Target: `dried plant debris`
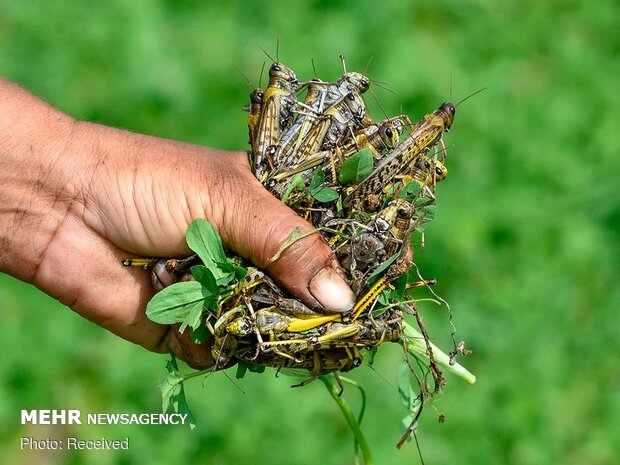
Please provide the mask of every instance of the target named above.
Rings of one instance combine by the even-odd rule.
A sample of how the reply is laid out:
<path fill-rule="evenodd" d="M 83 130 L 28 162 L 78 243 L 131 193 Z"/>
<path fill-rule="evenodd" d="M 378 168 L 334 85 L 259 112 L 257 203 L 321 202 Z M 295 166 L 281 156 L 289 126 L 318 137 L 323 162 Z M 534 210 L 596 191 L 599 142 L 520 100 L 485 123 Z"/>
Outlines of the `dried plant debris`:
<path fill-rule="evenodd" d="M 447 355 L 431 343 L 413 294 L 419 288 L 429 288 L 436 281 L 423 279 L 413 261 L 413 233 L 423 236 L 425 227 L 435 216 L 437 185 L 446 178 L 444 134 L 450 130 L 455 116 L 455 105 L 446 102 L 414 124 L 403 114 L 376 122 L 368 114 L 363 96 L 372 83 L 369 78 L 359 73 L 347 72 L 343 60 L 343 74 L 335 83 L 316 79 L 300 83 L 292 69 L 277 61 L 270 65 L 268 86 L 251 92 L 248 121 L 251 166 L 255 175 L 270 192 L 317 228 L 309 234 L 321 234 L 338 258 L 357 297 L 354 308 L 345 314 L 326 314 L 299 301 L 261 271 L 224 249 L 215 229 L 205 219 L 196 219 L 187 230 L 187 243 L 196 255 L 182 259 L 127 259 L 125 264 L 146 265 L 156 277 L 159 269 L 175 275 L 178 282 L 163 289 L 148 303 L 147 316 L 161 324 L 180 324 L 180 331 L 190 331 L 194 342 L 211 340 L 215 365 L 207 371 L 216 371 L 238 364 L 237 378 L 247 371 L 260 372 L 269 367 L 305 375 L 297 386 L 320 378 L 331 391 L 343 378 L 337 374 L 360 366 L 367 356 L 369 364 L 380 344 L 391 342 L 403 345 L 404 360 L 398 391 L 409 413 L 404 422 L 401 444 L 413 434 L 423 405 L 445 385 L 443 370 L 453 372 L 472 384 L 476 378 L 455 361 L 457 356 L 469 353 L 460 342 Z M 163 396 L 175 394 L 176 404 L 165 398 L 164 405 L 187 409 L 179 386 L 183 379 L 173 362 L 169 382 L 164 382 Z M 276 260 L 289 246 L 307 235 L 295 229 L 271 260 Z M 358 446 L 365 443 L 353 427 Z"/>

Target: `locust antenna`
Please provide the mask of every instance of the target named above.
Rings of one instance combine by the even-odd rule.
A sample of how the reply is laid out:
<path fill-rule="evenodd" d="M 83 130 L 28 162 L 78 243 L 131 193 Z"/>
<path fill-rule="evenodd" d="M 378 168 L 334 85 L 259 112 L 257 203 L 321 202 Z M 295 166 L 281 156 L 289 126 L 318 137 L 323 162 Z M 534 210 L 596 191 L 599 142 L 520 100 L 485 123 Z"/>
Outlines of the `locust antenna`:
<path fill-rule="evenodd" d="M 345 74 L 347 73 L 345 60 L 345 56 L 341 54 L 340 53 L 339 58 L 340 59 L 342 66 L 343 70 L 343 74 Z"/>
<path fill-rule="evenodd" d="M 389 86 L 389 85 L 381 81 L 378 81 L 370 79 L 370 82 L 374 85 L 393 94 L 398 94 L 397 92 L 390 87 Z"/>
<path fill-rule="evenodd" d="M 260 44 L 258 41 L 254 40 L 255 43 L 268 58 L 273 62 L 275 62 L 274 60 Z"/>
<path fill-rule="evenodd" d="M 312 69 L 313 69 L 315 79 L 318 79 L 318 74 L 315 66 L 315 62 L 313 58 L 311 58 Z"/>
<path fill-rule="evenodd" d="M 371 63 L 374 57 L 375 56 L 371 56 L 366 64 L 365 68 L 364 69 L 363 73 L 365 76 L 368 70 L 369 66 Z"/>
<path fill-rule="evenodd" d="M 370 88 L 369 89 L 369 90 L 374 99 L 378 105 L 382 113 L 385 117 L 386 119 L 390 119 L 389 118 L 384 108 L 378 98 L 375 92 Z"/>
<path fill-rule="evenodd" d="M 384 376 L 372 365 L 367 362 L 365 364 L 377 375 L 385 382 L 390 386 L 394 389 L 394 385 Z"/>
<path fill-rule="evenodd" d="M 259 77 L 259 88 L 262 88 L 262 79 L 265 66 L 265 62 L 262 63 L 261 71 Z"/>
<path fill-rule="evenodd" d="M 254 89 L 255 87 L 253 83 L 245 74 L 235 62 L 232 62 L 233 65 L 236 69 L 250 86 Z"/>
<path fill-rule="evenodd" d="M 246 393 L 240 386 L 240 385 L 235 382 L 226 372 L 227 371 L 222 371 L 222 372 L 228 379 L 242 394 L 246 394 Z"/>
<path fill-rule="evenodd" d="M 374 79 L 371 79 L 372 82 L 385 85 L 388 86 L 390 85 L 387 82 Z"/>
<path fill-rule="evenodd" d="M 489 88 L 487 86 L 476 91 L 459 101 L 455 106 L 456 107 L 460 106 L 459 105 L 467 100 L 472 97 L 482 92 L 487 89 Z"/>

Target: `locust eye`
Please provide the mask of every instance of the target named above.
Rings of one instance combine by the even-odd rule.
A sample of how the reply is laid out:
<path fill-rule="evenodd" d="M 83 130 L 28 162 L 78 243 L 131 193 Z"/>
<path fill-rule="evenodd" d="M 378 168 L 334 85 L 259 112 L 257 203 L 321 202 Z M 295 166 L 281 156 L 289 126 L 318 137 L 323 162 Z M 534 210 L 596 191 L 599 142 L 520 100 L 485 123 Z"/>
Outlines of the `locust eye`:
<path fill-rule="evenodd" d="M 449 114 L 453 116 L 454 115 L 456 110 L 454 105 L 452 103 L 446 102 L 440 106 L 440 110 L 442 110 Z"/>
<path fill-rule="evenodd" d="M 424 162 L 424 166 L 426 169 L 430 169 L 431 165 L 430 162 L 425 160 Z"/>
<path fill-rule="evenodd" d="M 397 217 L 403 219 L 409 219 L 412 217 L 412 213 L 411 209 L 404 206 L 400 207 L 397 211 Z"/>
<path fill-rule="evenodd" d="M 391 129 L 389 128 L 388 127 L 385 131 L 386 136 L 389 138 L 393 137 L 393 133 Z"/>
<path fill-rule="evenodd" d="M 354 100 L 354 97 L 352 93 L 351 93 L 347 95 L 347 98 L 352 101 Z"/>
<path fill-rule="evenodd" d="M 276 72 L 281 71 L 281 66 L 280 68 L 279 64 L 275 63 L 271 66 L 271 70 Z"/>
<path fill-rule="evenodd" d="M 439 176 L 442 176 L 443 175 L 443 171 L 440 167 L 436 167 L 435 169 L 435 173 Z"/>

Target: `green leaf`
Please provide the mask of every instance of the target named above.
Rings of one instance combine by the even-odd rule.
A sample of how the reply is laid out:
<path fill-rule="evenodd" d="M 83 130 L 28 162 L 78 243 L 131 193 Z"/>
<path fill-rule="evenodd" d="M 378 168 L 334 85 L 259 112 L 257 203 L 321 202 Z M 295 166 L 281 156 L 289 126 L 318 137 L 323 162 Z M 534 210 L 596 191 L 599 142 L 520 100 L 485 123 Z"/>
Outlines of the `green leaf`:
<path fill-rule="evenodd" d="M 339 218 L 343 216 L 343 200 L 341 195 L 338 199 L 336 206 L 336 211 L 337 209 L 336 216 L 339 217 Z"/>
<path fill-rule="evenodd" d="M 272 262 L 277 260 L 285 250 L 293 244 L 297 239 L 301 232 L 300 227 L 296 226 L 291 233 L 287 238 L 280 246 L 277 252 L 269 260 Z"/>
<path fill-rule="evenodd" d="M 415 221 L 423 215 L 423 219 L 416 229 L 416 230 L 420 232 L 425 232 L 426 226 L 434 220 L 436 215 L 436 204 L 430 204 L 428 205 L 424 206 L 417 209 L 414 217 Z"/>
<path fill-rule="evenodd" d="M 327 187 L 321 187 L 321 185 L 324 181 L 325 177 L 323 170 L 319 167 L 316 171 L 314 176 L 310 183 L 309 188 L 309 192 L 318 202 L 325 203 L 333 201 L 339 198 L 339 193 L 335 190 L 331 188 Z"/>
<path fill-rule="evenodd" d="M 208 268 L 203 265 L 198 265 L 191 268 L 191 272 L 195 279 L 199 282 L 211 293 L 215 295 L 219 295 L 220 289 L 212 272 Z"/>
<path fill-rule="evenodd" d="M 409 273 L 404 273 L 402 276 L 392 283 L 393 289 L 390 294 L 390 298 L 397 300 L 404 300 L 404 294 L 406 290 L 406 285 L 410 278 Z"/>
<path fill-rule="evenodd" d="M 265 371 L 265 367 L 264 365 L 252 364 L 247 364 L 247 367 L 250 372 L 255 373 L 262 373 Z"/>
<path fill-rule="evenodd" d="M 180 333 L 184 333 L 185 329 L 189 326 L 193 329 L 198 328 L 201 324 L 202 320 L 202 316 L 204 308 L 204 301 L 200 302 L 197 302 L 191 305 L 187 317 L 183 320 L 179 330 Z"/>
<path fill-rule="evenodd" d="M 186 420 L 192 430 L 195 427 L 196 423 L 193 415 L 189 409 L 185 396 L 183 384 L 183 377 L 180 375 L 174 354 L 171 351 L 171 360 L 167 361 L 166 368 L 168 372 L 167 377 L 160 380 L 158 384 L 162 394 L 162 412 L 167 413 L 171 407 L 175 413 L 187 414 Z"/>
<path fill-rule="evenodd" d="M 383 272 L 387 269 L 395 262 L 398 257 L 398 254 L 396 254 L 391 257 L 380 264 L 373 272 L 368 278 L 367 282 L 372 283 L 376 278 L 380 277 Z"/>
<path fill-rule="evenodd" d="M 285 204 L 292 193 L 296 188 L 300 190 L 304 190 L 306 186 L 302 176 L 299 174 L 293 177 L 292 181 L 291 181 L 282 197 L 281 201 Z"/>
<path fill-rule="evenodd" d="M 387 197 L 393 197 L 395 192 L 399 191 L 398 190 L 402 184 L 402 183 L 403 182 L 399 181 L 395 183 L 388 186 L 390 187 L 385 188 L 384 191 Z"/>
<path fill-rule="evenodd" d="M 164 413 L 168 410 L 172 394 L 177 385 L 182 382 L 182 377 L 179 372 L 177 363 L 176 362 L 176 358 L 172 352 L 170 352 L 171 358 L 166 364 L 167 377 L 162 379 L 158 382 L 162 395 L 162 410 Z"/>
<path fill-rule="evenodd" d="M 309 186 L 309 190 L 312 191 L 316 189 L 324 182 L 325 176 L 323 170 L 319 166 L 315 172 L 315 173 L 312 180 L 311 181 Z"/>
<path fill-rule="evenodd" d="M 153 322 L 161 324 L 169 324 L 182 323 L 195 309 L 196 305 L 212 305 L 217 302 L 216 296 L 212 294 L 197 281 L 190 281 L 186 282 L 179 282 L 165 288 L 159 292 L 148 302 L 146 312 L 147 317 Z"/>
<path fill-rule="evenodd" d="M 322 203 L 327 203 L 335 200 L 339 198 L 339 194 L 336 190 L 326 187 L 320 187 L 310 191 L 311 195 L 318 201 Z"/>
<path fill-rule="evenodd" d="M 194 416 L 188 406 L 185 395 L 184 391 L 184 387 L 182 383 L 178 383 L 179 389 L 174 392 L 170 399 L 170 403 L 174 412 L 187 415 L 186 421 L 189 425 L 192 430 L 196 427 L 196 421 Z"/>
<path fill-rule="evenodd" d="M 414 201 L 416 199 L 422 188 L 419 182 L 415 180 L 408 182 L 400 192 L 399 197 L 405 199 L 410 202 Z"/>
<path fill-rule="evenodd" d="M 231 260 L 227 259 L 227 262 L 216 262 L 217 266 L 225 273 L 227 273 L 227 276 L 230 276 L 230 280 L 235 279 L 239 281 L 243 279 L 247 274 L 247 270 L 243 267 L 237 265 Z M 229 284 L 230 281 L 228 281 L 225 285 Z"/>
<path fill-rule="evenodd" d="M 371 174 L 373 169 L 373 158 L 371 150 L 367 147 L 345 160 L 340 169 L 339 174 L 340 183 L 344 185 L 360 182 Z"/>
<path fill-rule="evenodd" d="M 368 362 L 367 360 L 368 365 L 372 365 L 374 362 L 376 355 L 378 351 L 378 346 L 373 346 L 369 349 L 368 354 Z"/>
<path fill-rule="evenodd" d="M 248 370 L 248 364 L 240 360 L 239 360 L 237 364 L 236 375 L 235 374 L 236 379 L 243 379 L 246 374 Z"/>
<path fill-rule="evenodd" d="M 227 261 L 220 237 L 213 226 L 206 219 L 195 219 L 189 226 L 186 233 L 186 240 L 188 245 L 194 252 L 198 254 L 204 264 L 213 274 L 217 281 L 225 277 L 225 273 L 220 270 L 216 265 L 217 262 L 223 262 Z"/>
<path fill-rule="evenodd" d="M 391 289 L 388 287 L 382 291 L 379 295 L 377 299 L 376 305 L 374 307 L 372 311 L 372 318 L 380 318 L 387 311 L 390 297 Z"/>
<path fill-rule="evenodd" d="M 385 288 L 379 295 L 378 299 L 378 303 L 384 306 L 388 305 L 391 291 L 389 288 Z"/>
<path fill-rule="evenodd" d="M 432 221 L 435 219 L 437 207 L 434 203 L 423 208 L 423 210 L 425 214 L 425 221 Z"/>
<path fill-rule="evenodd" d="M 205 324 L 201 324 L 196 328 L 192 328 L 190 332 L 190 336 L 192 341 L 197 344 L 202 344 L 210 340 L 213 336 L 207 328 Z"/>

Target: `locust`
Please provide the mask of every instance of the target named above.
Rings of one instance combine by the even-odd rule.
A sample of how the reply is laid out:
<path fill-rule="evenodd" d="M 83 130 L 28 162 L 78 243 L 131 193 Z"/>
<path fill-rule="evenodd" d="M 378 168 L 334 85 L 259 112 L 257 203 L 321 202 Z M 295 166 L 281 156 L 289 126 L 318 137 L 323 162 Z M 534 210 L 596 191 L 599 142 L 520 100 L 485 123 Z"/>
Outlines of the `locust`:
<path fill-rule="evenodd" d="M 316 122 L 324 112 L 336 104 L 350 93 L 355 92 L 362 94 L 368 90 L 370 83 L 369 79 L 360 73 L 346 72 L 334 84 L 315 79 L 302 84 L 300 88 L 306 88 L 307 92 L 303 102 L 299 104 L 301 108 L 298 117 L 293 125 L 283 134 L 275 157 L 279 172 L 295 163 L 296 157 L 301 143 Z"/>
<path fill-rule="evenodd" d="M 253 316 L 245 315 L 234 320 L 227 324 L 226 329 L 227 332 L 236 336 L 246 336 L 250 334 L 255 330 L 262 334 L 275 335 L 273 334 L 284 332 L 296 333 L 306 331 L 317 327 L 326 323 L 336 321 L 342 318 L 340 314 L 327 315 L 317 314 L 303 318 L 293 316 L 283 312 L 274 306 L 257 310 Z"/>
<path fill-rule="evenodd" d="M 337 179 L 337 174 L 344 160 L 354 155 L 365 148 L 369 148 L 375 159 L 379 159 L 397 145 L 403 130 L 403 124 L 399 117 L 393 117 L 376 124 L 372 124 L 356 131 L 350 139 L 332 149 L 319 151 L 307 157 L 300 163 L 288 169 L 273 176 L 274 181 L 279 182 L 294 175 L 322 165 L 326 181 Z"/>
<path fill-rule="evenodd" d="M 331 106 L 313 120 L 304 134 L 300 133 L 291 148 L 291 152 L 274 174 L 281 172 L 293 164 L 298 164 L 305 161 L 308 157 L 322 149 L 334 148 L 346 137 L 358 128 L 369 126 L 371 122 L 366 114 L 366 107 L 358 91 L 354 91 L 339 99 L 335 104 Z"/>
<path fill-rule="evenodd" d="M 259 88 L 252 90 L 250 97 L 250 103 L 247 109 L 249 111 L 248 120 L 248 125 L 249 141 L 250 147 L 254 147 L 256 144 L 256 137 L 261 115 L 262 107 L 264 96 L 264 90 Z"/>
<path fill-rule="evenodd" d="M 369 195 L 379 193 L 387 184 L 391 183 L 398 174 L 408 170 L 411 163 L 419 157 L 427 152 L 437 144 L 443 144 L 442 135 L 449 131 L 453 123 L 455 112 L 455 106 L 450 103 L 445 103 L 432 113 L 426 115 L 413 127 L 407 136 L 391 153 L 382 160 L 369 176 L 349 192 L 344 202 L 345 206 L 350 206 Z"/>
<path fill-rule="evenodd" d="M 275 167 L 273 159 L 282 134 L 293 122 L 293 111 L 297 104 L 296 92 L 298 85 L 298 80 L 293 70 L 278 62 L 274 62 L 269 69 L 269 82 L 264 92 L 260 111 L 260 115 L 252 148 L 253 156 L 253 164 L 255 175 L 259 180 L 264 179 L 269 172 Z"/>
<path fill-rule="evenodd" d="M 314 153 L 323 150 L 332 150 L 347 139 L 355 130 L 361 127 L 366 127 L 372 124 L 372 120 L 367 116 L 364 102 L 358 92 L 352 92 L 326 111 L 309 130 L 307 135 L 295 149 L 298 162 L 303 166 Z M 288 186 L 288 182 L 281 182 L 284 178 L 289 177 L 290 171 L 282 176 L 276 172 L 272 178 L 268 180 L 267 186 L 270 190 L 278 195 L 282 195 Z M 299 168 L 292 171 L 300 174 L 302 178 L 306 182 L 310 181 L 313 173 L 312 167 L 314 163 L 310 163 L 310 168 Z M 317 165 L 322 163 L 321 158 L 315 158 Z"/>
<path fill-rule="evenodd" d="M 225 255 L 228 261 L 214 264 L 234 268 L 234 277 L 212 283 L 206 272 L 196 273 L 201 288 L 218 297 L 202 309 L 192 301 L 191 317 L 175 314 L 185 328 L 197 308 L 202 311 L 200 317 L 213 337 L 211 353 L 215 362 L 214 370 L 226 369 L 237 361 L 284 370 L 301 370 L 309 378 L 298 385 L 304 385 L 325 374 L 351 370 L 361 365 L 365 355 L 387 342 L 399 342 L 404 346 L 412 340 L 403 313 L 414 315 L 426 343 L 429 365 L 420 359 L 422 371 L 433 364 L 428 336 L 408 290 L 434 284 L 434 280 L 410 282 L 413 252 L 412 237 L 414 231 L 424 232 L 421 224 L 433 218 L 436 183 L 446 178 L 444 134 L 452 127 L 457 106 L 447 101 L 413 125 L 406 114 L 389 117 L 380 105 L 386 119 L 375 121 L 369 116 L 363 97 L 373 82 L 363 74 L 347 71 L 342 56 L 343 72 L 336 82 L 326 82 L 316 78 L 300 84 L 293 70 L 282 64 L 276 53 L 276 60 L 270 59 L 268 85 L 253 87 L 247 107 L 251 166 L 258 180 L 298 214 L 308 220 L 326 240 L 339 264 L 339 271 L 355 293 L 355 305 L 346 313 L 326 314 L 315 308 L 310 308 L 290 294 L 276 282 L 241 258 L 231 262 L 231 252 L 221 249 L 221 243 L 211 241 L 217 256 Z M 190 269 L 201 262 L 197 255 L 183 259 L 127 259 L 125 265 L 146 266 L 163 283 L 163 272 L 173 275 L 173 281 L 193 278 Z M 204 230 L 205 250 L 188 234 L 188 241 L 203 258 L 211 251 L 205 246 L 211 233 Z M 299 232 L 294 230 L 282 245 L 287 247 L 298 238 Z M 175 293 L 161 293 L 167 299 Z"/>

